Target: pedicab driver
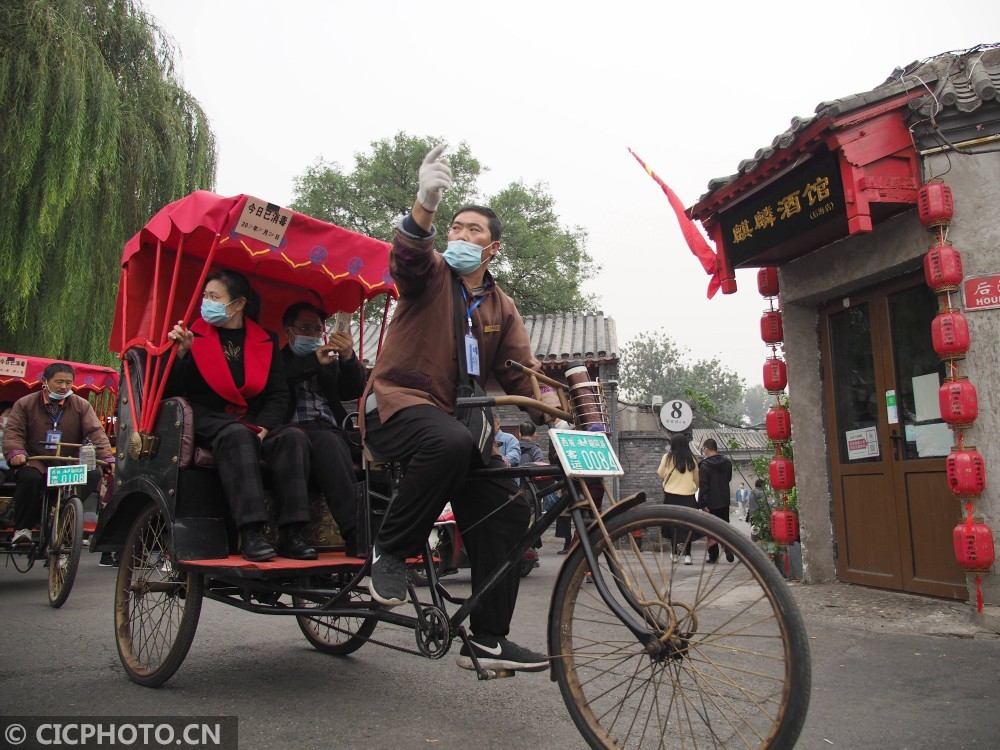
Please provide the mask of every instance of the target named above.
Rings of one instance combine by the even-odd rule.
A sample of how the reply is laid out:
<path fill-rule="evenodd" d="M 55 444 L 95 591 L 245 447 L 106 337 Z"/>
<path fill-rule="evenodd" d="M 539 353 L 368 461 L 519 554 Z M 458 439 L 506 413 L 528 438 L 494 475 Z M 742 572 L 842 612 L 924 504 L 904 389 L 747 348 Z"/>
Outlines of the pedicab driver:
<path fill-rule="evenodd" d="M 11 540 L 12 545 L 31 544 L 31 531 L 41 520 L 41 494 L 46 485 L 47 463 L 29 460 L 30 455 L 56 455 L 56 443 L 82 443 L 86 438 L 95 445 L 97 458 L 109 464 L 114 462 L 114 454 L 102 424 L 88 400 L 71 392 L 76 370 L 67 363 L 56 362 L 48 365 L 42 373 L 43 387 L 41 393 L 31 393 L 15 402 L 3 434 L 3 452 L 11 468 L 17 470 L 16 484 L 13 496 L 15 531 Z M 101 469 L 87 472 L 87 492 L 97 491 L 101 478 Z M 59 453 L 68 456 L 78 455 L 78 449 L 64 447 Z"/>
<path fill-rule="evenodd" d="M 446 146 L 440 144 L 428 153 L 419 169 L 419 191 L 411 213 L 401 220 L 395 232 L 390 255 L 390 269 L 400 296 L 383 348 L 362 399 L 364 440 L 376 454 L 394 460 L 410 459 L 399 492 L 374 542 L 370 591 L 376 600 L 391 607 L 406 601 L 405 557 L 420 553 L 437 516 L 450 500 L 470 556 L 474 592 L 529 526 L 530 508 L 511 479 L 467 480 L 473 442 L 468 430 L 453 417 L 458 378 L 453 287 L 453 273 L 462 280 L 471 332 L 478 340 L 478 369 L 468 366 L 482 384 L 492 374 L 506 393 L 532 396 L 529 377 L 504 367 L 509 358 L 537 371 L 541 366 L 532 354 L 527 331 L 512 299 L 498 288 L 487 268 L 500 249 L 501 225 L 494 211 L 474 205 L 459 210 L 451 220 L 446 253 L 435 252 L 433 219 L 444 190 L 451 186 L 451 169 L 441 157 Z M 518 591 L 519 576 L 515 568 L 471 613 L 470 627 L 478 661 L 485 668 L 540 671 L 548 668 L 548 658 L 507 640 Z M 474 669 L 467 647 L 463 645 L 458 661 L 460 667 Z M 557 395 L 547 388 L 542 399 L 558 406 Z M 489 467 L 505 466 L 495 450 Z"/>

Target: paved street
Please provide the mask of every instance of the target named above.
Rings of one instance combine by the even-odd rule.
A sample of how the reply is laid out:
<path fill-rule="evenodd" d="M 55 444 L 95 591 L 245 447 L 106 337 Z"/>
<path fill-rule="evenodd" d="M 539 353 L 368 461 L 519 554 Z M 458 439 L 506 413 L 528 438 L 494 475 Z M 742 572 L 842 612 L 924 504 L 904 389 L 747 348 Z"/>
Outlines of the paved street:
<path fill-rule="evenodd" d="M 251 615 L 206 600 L 194 645 L 177 674 L 161 689 L 140 688 L 127 680 L 120 666 L 112 634 L 112 583 L 116 570 L 97 568 L 97 556 L 85 553 L 77 582 L 67 604 L 58 611 L 48 607 L 44 572 L 40 567 L 22 576 L 10 567 L 0 568 L 0 702 L 3 714 L 170 715 L 239 715 L 241 749 L 310 748 L 497 748 L 558 750 L 583 747 L 555 685 L 543 674 L 482 683 L 453 663 L 458 650 L 437 662 L 368 645 L 349 658 L 326 657 L 310 648 L 292 618 Z M 1000 670 L 1000 637 L 974 630 L 963 605 L 843 585 L 815 586 L 792 585 L 813 637 L 813 700 L 799 748 L 992 748 L 1000 745 L 1000 716 L 992 697 Z M 513 636 L 524 645 L 543 650 L 548 601 L 558 564 L 557 541 L 547 535 L 541 567 L 524 580 Z M 380 624 L 373 637 L 411 647 L 412 634 Z M 460 594 L 468 572 L 448 579 Z"/>

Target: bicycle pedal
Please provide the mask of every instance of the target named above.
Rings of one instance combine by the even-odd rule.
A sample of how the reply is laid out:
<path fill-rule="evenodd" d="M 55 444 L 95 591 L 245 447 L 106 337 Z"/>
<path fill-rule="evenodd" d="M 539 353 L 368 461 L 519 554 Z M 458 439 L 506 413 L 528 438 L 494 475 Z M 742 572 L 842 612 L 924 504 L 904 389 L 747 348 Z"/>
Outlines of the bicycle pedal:
<path fill-rule="evenodd" d="M 490 669 L 483 669 L 477 677 L 481 680 L 486 680 L 502 678 L 516 677 L 516 671 L 504 669 L 500 670 Z"/>

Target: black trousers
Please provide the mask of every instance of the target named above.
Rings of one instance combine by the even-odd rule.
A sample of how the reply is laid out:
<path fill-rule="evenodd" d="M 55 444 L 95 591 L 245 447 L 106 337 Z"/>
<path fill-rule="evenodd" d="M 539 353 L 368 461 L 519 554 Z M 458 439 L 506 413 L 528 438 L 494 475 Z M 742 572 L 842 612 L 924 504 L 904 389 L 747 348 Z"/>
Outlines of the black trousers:
<path fill-rule="evenodd" d="M 232 423 L 223 428 L 214 438 L 211 445 L 221 482 L 234 519 L 238 526 L 268 521 L 260 465 L 261 457 L 269 464 L 274 478 L 274 495 L 280 507 L 277 526 L 306 523 L 310 520 L 307 490 L 307 478 L 310 468 L 309 456 L 310 446 L 305 433 L 297 428 L 285 426 L 268 432 L 262 442 L 253 430 L 241 423 Z"/>
<path fill-rule="evenodd" d="M 662 526 L 661 533 L 664 538 L 670 538 L 672 551 L 676 552 L 678 545 L 683 544 L 684 548 L 682 554 L 690 556 L 692 543 L 700 538 L 700 534 L 688 533 L 682 538 L 682 531 L 676 527 Z M 664 492 L 664 504 L 697 509 L 695 495 L 682 495 Z"/>
<path fill-rule="evenodd" d="M 401 557 L 422 553 L 428 535 L 445 504 L 450 501 L 471 563 L 472 585 L 474 593 L 529 527 L 531 507 L 510 478 L 468 479 L 472 447 L 471 435 L 456 419 L 432 405 L 404 408 L 383 425 L 375 413 L 366 416 L 366 441 L 377 454 L 391 460 L 408 461 L 398 494 L 376 538 L 379 549 Z M 516 565 L 507 577 L 483 598 L 469 618 L 472 634 L 502 637 L 508 635 L 517 597 L 520 578 Z M 494 457 L 490 468 L 504 467 L 502 459 Z"/>
<path fill-rule="evenodd" d="M 349 446 L 342 432 L 327 422 L 316 421 L 295 424 L 308 438 L 310 449 L 311 476 L 318 485 L 342 536 L 355 530 L 357 525 L 355 490 L 356 479 L 353 460 Z"/>
<path fill-rule="evenodd" d="M 12 497 L 14 509 L 14 529 L 36 528 L 41 520 L 41 496 L 47 485 L 47 476 L 37 469 L 26 465 L 17 470 L 16 485 Z M 102 473 L 100 469 L 87 472 L 86 490 L 78 492 L 81 499 L 87 498 L 90 492 L 94 492 L 99 487 Z"/>
<path fill-rule="evenodd" d="M 730 523 L 730 509 L 728 505 L 721 508 L 709 508 L 708 512 L 712 515 L 722 520 L 726 523 Z M 709 560 L 718 560 L 720 549 L 723 546 L 715 542 L 717 541 L 709 537 L 708 556 Z"/>

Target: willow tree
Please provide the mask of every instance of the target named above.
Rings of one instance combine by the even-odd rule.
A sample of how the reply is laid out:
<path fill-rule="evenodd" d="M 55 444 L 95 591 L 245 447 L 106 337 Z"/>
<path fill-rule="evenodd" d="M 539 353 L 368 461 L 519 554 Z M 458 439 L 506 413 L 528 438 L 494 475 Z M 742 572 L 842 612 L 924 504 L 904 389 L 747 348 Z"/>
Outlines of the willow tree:
<path fill-rule="evenodd" d="M 0 351 L 102 363 L 111 361 L 107 348 L 123 245 L 161 206 L 198 188 L 212 188 L 217 150 L 205 114 L 195 99 L 182 88 L 175 75 L 173 44 L 134 0 L 3 0 L 0 4 L 0 298 Z"/>

